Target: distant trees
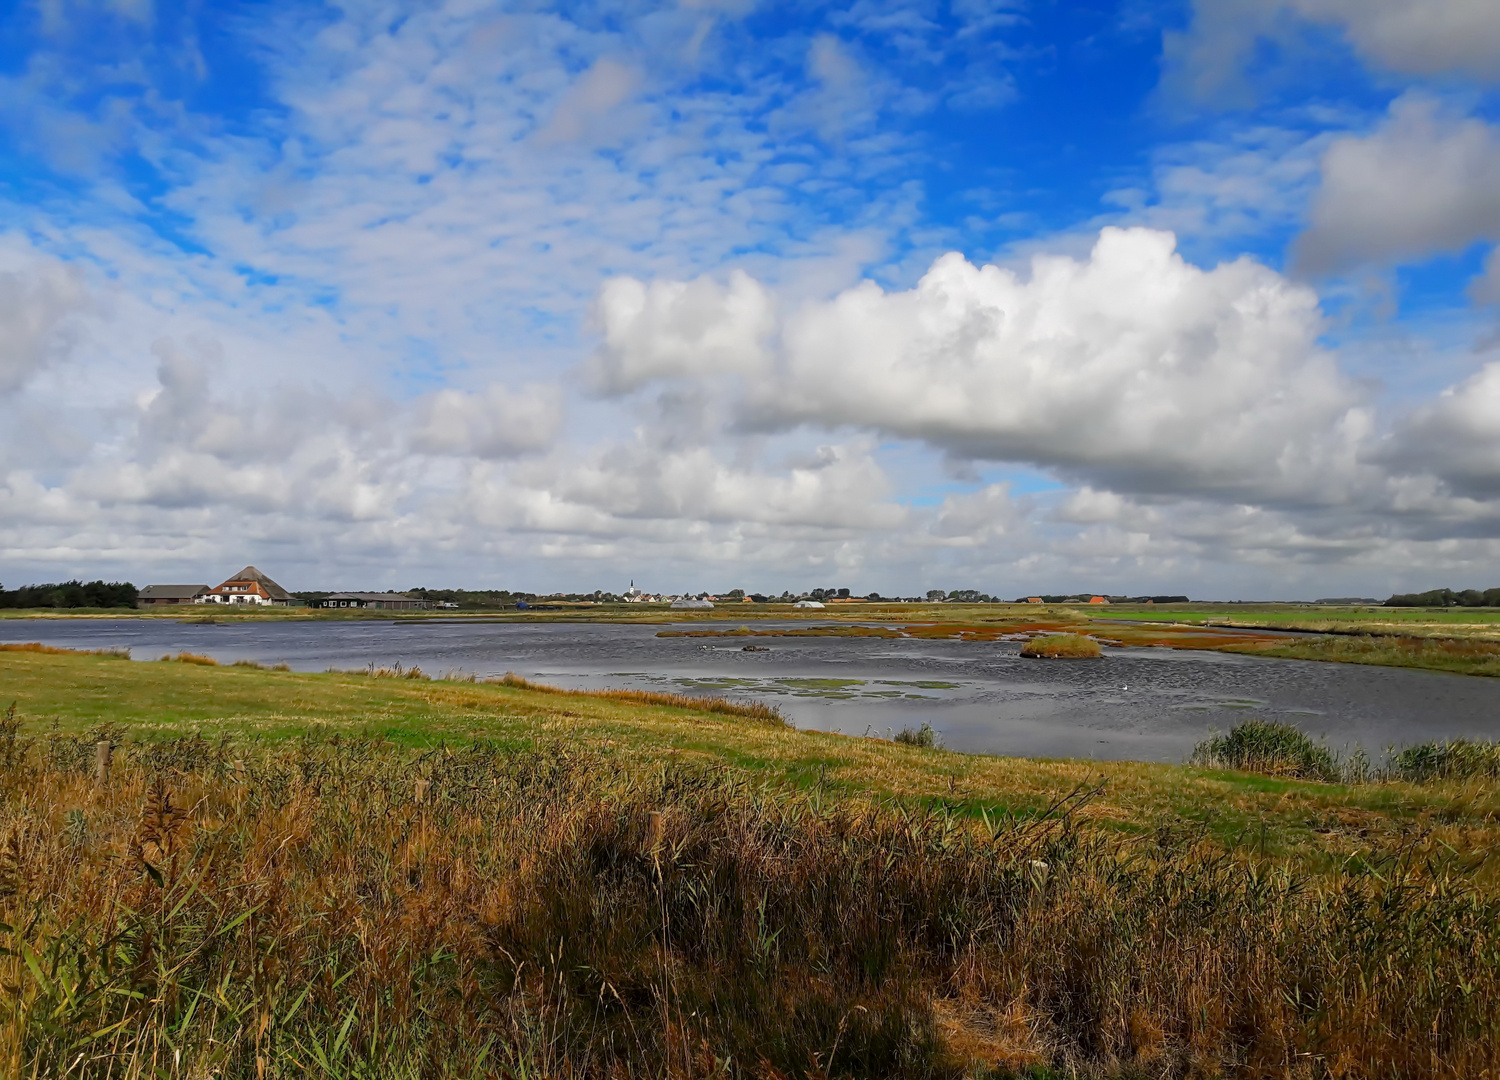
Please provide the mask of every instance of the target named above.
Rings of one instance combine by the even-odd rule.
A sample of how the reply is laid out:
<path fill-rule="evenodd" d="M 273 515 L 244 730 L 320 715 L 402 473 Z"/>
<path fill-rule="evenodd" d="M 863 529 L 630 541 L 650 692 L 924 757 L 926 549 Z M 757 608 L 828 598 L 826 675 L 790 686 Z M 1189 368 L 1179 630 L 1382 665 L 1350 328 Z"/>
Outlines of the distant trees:
<path fill-rule="evenodd" d="M 1443 588 L 1420 593 L 1392 595 L 1383 606 L 1400 607 L 1500 607 L 1500 587 L 1483 590 L 1469 589 L 1459 591 Z"/>
<path fill-rule="evenodd" d="M 817 601 L 836 599 L 849 599 L 851 590 L 847 588 L 831 588 L 814 588 L 807 594 L 808 598 Z"/>
<path fill-rule="evenodd" d="M 536 594 L 503 590 L 478 590 L 413 588 L 406 591 L 406 595 L 434 603 L 446 602 L 455 604 L 461 609 L 478 609 L 514 606 L 517 601 L 535 601 Z"/>
<path fill-rule="evenodd" d="M 134 608 L 139 594 L 136 586 L 128 582 L 107 582 L 100 580 L 86 583 L 76 580 L 62 583 L 31 585 L 12 590 L 0 589 L 0 608 Z"/>
<path fill-rule="evenodd" d="M 1150 603 L 1155 604 L 1187 603 L 1191 602 L 1189 596 L 1183 595 L 1126 596 L 1108 595 L 1103 597 L 1113 604 L 1129 603 L 1140 604 Z M 1045 594 L 1036 594 L 1045 604 L 1088 603 L 1094 595 L 1103 595 L 1096 593 L 1080 593 L 1067 595 Z M 1029 597 L 1020 597 L 1014 602 L 1023 604 Z"/>

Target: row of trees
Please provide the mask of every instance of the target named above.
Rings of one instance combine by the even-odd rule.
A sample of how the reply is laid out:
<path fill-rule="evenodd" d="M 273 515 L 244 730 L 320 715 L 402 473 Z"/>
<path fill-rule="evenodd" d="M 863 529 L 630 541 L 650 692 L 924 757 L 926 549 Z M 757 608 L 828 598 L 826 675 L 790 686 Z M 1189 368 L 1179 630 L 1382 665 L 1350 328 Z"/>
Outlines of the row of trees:
<path fill-rule="evenodd" d="M 1392 595 L 1383 606 L 1400 607 L 1500 607 L 1500 587 L 1483 590 L 1470 589 L 1458 591 L 1444 588 L 1420 593 Z"/>
<path fill-rule="evenodd" d="M 76 580 L 63 583 L 32 585 L 9 590 L 0 587 L 0 608 L 134 608 L 138 593 L 136 586 L 128 582 L 107 582 L 100 580 L 86 583 Z"/>

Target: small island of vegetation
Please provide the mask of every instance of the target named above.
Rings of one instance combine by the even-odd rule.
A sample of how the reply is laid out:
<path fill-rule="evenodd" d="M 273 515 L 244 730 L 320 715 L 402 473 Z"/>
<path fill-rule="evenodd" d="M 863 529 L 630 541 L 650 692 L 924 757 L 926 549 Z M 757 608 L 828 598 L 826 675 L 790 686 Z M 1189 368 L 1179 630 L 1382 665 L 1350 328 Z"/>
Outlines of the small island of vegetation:
<path fill-rule="evenodd" d="M 1059 633 L 1037 634 L 1022 645 L 1020 651 L 1021 657 L 1051 659 L 1083 659 L 1098 658 L 1102 656 L 1102 646 L 1092 638 L 1081 634 Z"/>

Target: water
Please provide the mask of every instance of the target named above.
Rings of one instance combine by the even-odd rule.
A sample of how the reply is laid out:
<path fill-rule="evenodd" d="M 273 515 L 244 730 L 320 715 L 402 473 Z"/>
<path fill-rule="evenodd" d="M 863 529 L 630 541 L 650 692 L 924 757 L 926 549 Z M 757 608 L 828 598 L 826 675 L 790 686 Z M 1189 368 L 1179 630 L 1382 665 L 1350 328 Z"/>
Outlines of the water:
<path fill-rule="evenodd" d="M 1038 661 L 1018 657 L 1019 644 L 847 638 L 756 638 L 768 651 L 742 652 L 746 639 L 658 638 L 661 626 L 575 623 L 377 622 L 260 622 L 201 624 L 156 619 L 0 620 L 0 642 L 34 641 L 74 648 L 128 647 L 138 660 L 186 650 L 226 661 L 248 659 L 311 671 L 401 663 L 437 675 L 453 672 L 492 676 L 510 672 L 574 688 L 622 687 L 757 698 L 773 702 L 799 727 L 878 735 L 929 722 L 951 749 L 1016 755 L 1180 762 L 1210 730 L 1224 730 L 1251 715 L 1290 721 L 1339 750 L 1357 744 L 1377 754 L 1390 745 L 1461 736 L 1500 738 L 1500 680 L 1401 669 L 1281 660 L 1156 648 L 1111 649 L 1098 661 Z"/>

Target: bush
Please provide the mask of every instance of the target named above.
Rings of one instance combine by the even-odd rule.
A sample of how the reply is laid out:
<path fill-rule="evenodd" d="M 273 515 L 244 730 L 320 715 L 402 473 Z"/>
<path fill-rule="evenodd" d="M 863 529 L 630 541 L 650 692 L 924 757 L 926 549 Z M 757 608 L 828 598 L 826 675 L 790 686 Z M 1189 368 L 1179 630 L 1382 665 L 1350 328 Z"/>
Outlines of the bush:
<path fill-rule="evenodd" d="M 1256 719 L 1237 725 L 1226 735 L 1214 735 L 1196 746 L 1191 760 L 1194 765 L 1213 768 L 1227 768 L 1289 778 L 1331 781 L 1340 779 L 1340 771 L 1332 753 L 1325 746 L 1315 743 L 1300 729 L 1285 723 Z"/>

